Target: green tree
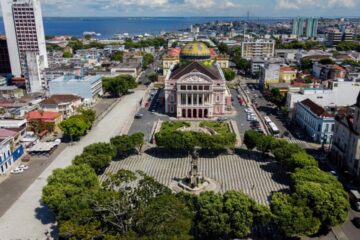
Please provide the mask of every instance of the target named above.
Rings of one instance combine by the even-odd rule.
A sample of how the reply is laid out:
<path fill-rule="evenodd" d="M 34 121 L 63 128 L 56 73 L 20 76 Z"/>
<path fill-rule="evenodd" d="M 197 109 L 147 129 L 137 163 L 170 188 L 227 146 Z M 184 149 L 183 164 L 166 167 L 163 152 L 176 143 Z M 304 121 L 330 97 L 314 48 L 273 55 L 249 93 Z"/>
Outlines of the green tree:
<path fill-rule="evenodd" d="M 48 178 L 47 185 L 43 188 L 42 197 L 43 202 L 47 205 L 57 213 L 59 209 L 63 202 L 72 197 L 83 193 L 89 191 L 96 190 L 100 187 L 98 178 L 95 172 L 92 168 L 85 164 L 81 165 L 73 165 L 68 167 L 64 169 L 58 169 L 54 170 L 52 175 Z"/>
<path fill-rule="evenodd" d="M 273 137 L 268 135 L 264 135 L 260 134 L 261 135 L 257 138 L 256 145 L 257 150 L 258 150 L 264 154 L 268 153 L 271 150 L 273 142 Z"/>
<path fill-rule="evenodd" d="M 72 58 L 73 56 L 74 55 L 70 52 L 64 52 L 63 54 L 63 58 Z"/>
<path fill-rule="evenodd" d="M 135 133 L 132 135 L 130 137 L 132 141 L 134 146 L 137 150 L 139 154 L 142 152 L 142 148 L 144 144 L 144 134 L 141 132 L 137 132 L 139 133 Z"/>
<path fill-rule="evenodd" d="M 304 152 L 304 148 L 303 150 L 299 145 L 295 144 L 291 144 L 289 143 L 285 140 L 277 140 L 273 142 L 271 151 L 274 155 L 276 160 L 285 166 L 288 166 L 288 162 L 290 162 L 293 154 L 301 152 Z"/>
<path fill-rule="evenodd" d="M 312 208 L 315 216 L 319 218 L 324 227 L 328 227 L 335 226 L 344 222 L 345 222 L 348 216 L 349 208 L 349 204 L 348 195 L 339 181 L 329 173 L 321 171 L 318 167 L 306 167 L 301 169 L 297 169 L 293 175 L 291 176 L 293 183 L 294 198 L 305 203 Z"/>
<path fill-rule="evenodd" d="M 275 222 L 278 227 L 285 235 L 289 237 L 302 236 L 310 236 L 318 232 L 321 224 L 320 220 L 313 216 L 313 213 L 311 209 L 303 203 L 299 202 L 300 203 L 295 202 L 290 195 L 282 193 L 275 193 L 272 197 L 270 206 L 273 214 L 275 215 Z"/>
<path fill-rule="evenodd" d="M 221 41 L 218 45 L 218 49 L 221 54 L 227 54 L 229 53 L 229 49 L 227 45 L 228 44 L 226 44 L 222 42 Z"/>
<path fill-rule="evenodd" d="M 248 130 L 247 132 L 246 130 L 244 137 L 244 141 L 243 141 L 246 146 L 248 150 L 252 150 L 256 147 L 257 143 L 261 137 L 259 133 L 253 130 Z"/>
<path fill-rule="evenodd" d="M 260 210 L 260 208 L 256 202 L 244 194 L 240 192 L 234 191 L 228 191 L 223 195 L 224 212 L 226 212 L 229 217 L 229 223 L 231 231 L 230 231 L 229 235 L 231 239 L 244 239 L 250 234 L 255 221 L 256 220 L 261 221 L 264 216 L 270 217 L 269 210 L 264 208 Z"/>
<path fill-rule="evenodd" d="M 113 61 L 117 61 L 122 62 L 123 60 L 123 52 L 121 51 L 115 51 L 111 56 L 111 60 Z"/>
<path fill-rule="evenodd" d="M 293 154 L 292 154 L 291 158 L 288 164 L 287 165 L 290 170 L 293 171 L 298 168 L 302 168 L 310 166 L 318 167 L 318 163 L 314 157 L 310 155 L 305 152 L 298 152 Z"/>
<path fill-rule="evenodd" d="M 112 145 L 107 143 L 95 143 L 97 144 L 93 144 L 86 147 L 81 155 L 75 157 L 74 161 L 73 159 L 73 164 L 76 165 L 87 164 L 91 167 L 97 172 L 95 173 L 101 173 L 110 163 L 115 156 L 115 151 Z"/>
<path fill-rule="evenodd" d="M 301 69 L 304 70 L 311 70 L 313 66 L 313 61 L 307 58 L 302 58 L 300 62 Z"/>
<path fill-rule="evenodd" d="M 232 59 L 235 64 L 237 69 L 242 70 L 246 72 L 249 72 L 251 68 L 251 63 L 245 59 L 243 58 L 239 55 L 236 56 Z"/>
<path fill-rule="evenodd" d="M 59 128 L 63 131 L 65 135 L 69 137 L 72 142 L 74 138 L 77 138 L 81 136 L 84 136 L 86 132 L 89 128 L 90 126 L 85 121 L 82 117 L 77 116 L 73 116 L 69 118 L 68 119 L 61 122 Z"/>
<path fill-rule="evenodd" d="M 102 79 L 104 91 L 109 93 L 113 96 L 115 97 L 119 97 L 121 95 L 127 94 L 129 89 L 137 88 L 137 84 L 135 78 L 129 75 L 120 75 L 120 76 L 108 78 L 104 78 Z"/>
<path fill-rule="evenodd" d="M 92 39 L 92 35 L 91 34 L 87 34 L 84 36 L 85 40 L 89 40 L 88 41 Z"/>
<path fill-rule="evenodd" d="M 230 218 L 228 214 L 224 212 L 223 207 L 223 198 L 221 194 L 217 194 L 213 192 L 205 192 L 199 196 L 195 205 L 196 206 L 195 229 L 197 236 L 201 239 L 223 239 L 227 237 L 231 231 L 231 227 L 228 223 Z"/>
<path fill-rule="evenodd" d="M 148 53 L 144 53 L 143 56 L 143 69 L 146 69 L 150 64 L 154 62 L 154 56 L 152 54 Z"/>
<path fill-rule="evenodd" d="M 93 110 L 92 109 L 80 108 L 78 112 L 80 113 L 80 115 L 84 120 L 86 122 L 90 125 L 91 125 L 95 122 L 96 118 L 96 112 Z"/>
<path fill-rule="evenodd" d="M 146 239 L 193 239 L 190 233 L 192 222 L 192 214 L 183 202 L 182 202 L 173 195 L 169 194 L 160 196 L 153 199 L 147 204 L 139 209 L 135 215 L 136 231 L 140 237 L 146 237 Z"/>
<path fill-rule="evenodd" d="M 328 58 L 322 58 L 324 59 L 320 59 L 319 62 L 321 64 L 326 64 L 324 65 L 331 64 L 335 64 L 335 63 L 332 59 Z"/>
<path fill-rule="evenodd" d="M 229 81 L 231 81 L 235 78 L 236 74 L 233 70 L 226 68 L 224 68 L 222 69 L 226 80 Z"/>

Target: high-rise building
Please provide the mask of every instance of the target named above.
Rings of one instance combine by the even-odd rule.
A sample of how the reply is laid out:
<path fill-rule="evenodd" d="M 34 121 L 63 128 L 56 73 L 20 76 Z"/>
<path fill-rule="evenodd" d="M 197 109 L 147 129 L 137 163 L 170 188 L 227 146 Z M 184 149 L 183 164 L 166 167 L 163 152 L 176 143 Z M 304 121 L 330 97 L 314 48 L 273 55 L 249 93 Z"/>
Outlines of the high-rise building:
<path fill-rule="evenodd" d="M 0 74 L 6 74 L 11 73 L 11 69 L 9 55 L 7 44 L 7 41 L 5 36 L 0 36 Z"/>
<path fill-rule="evenodd" d="M 305 20 L 305 19 L 301 17 L 297 17 L 293 19 L 293 27 L 292 34 L 297 35 L 297 37 L 304 37 L 304 36 L 312 38 L 317 37 L 318 23 L 318 19 L 314 18 L 307 18 L 305 22 Z M 304 29 L 305 27 L 305 23 L 306 23 L 306 30 Z"/>
<path fill-rule="evenodd" d="M 34 75 L 41 76 L 41 71 L 48 66 L 47 54 L 41 9 L 40 0 L 1 0 L 6 36 L 8 41 L 8 45 L 12 74 L 16 76 L 25 76 L 27 83 L 27 92 L 39 91 L 39 88 L 31 89 L 30 85 L 36 86 L 40 85 L 43 90 L 46 87 L 41 84 L 41 77 L 37 78 L 31 77 L 31 81 L 38 81 L 38 83 L 29 83 L 29 75 L 36 76 Z M 35 69 L 28 69 L 33 66 L 34 62 L 41 65 L 36 66 Z M 39 71 L 35 75 L 34 71 Z"/>
<path fill-rule="evenodd" d="M 259 39 L 255 40 L 246 40 L 242 42 L 242 49 L 241 53 L 243 58 L 248 59 L 250 59 L 254 57 L 268 57 L 266 58 L 274 57 L 275 49 L 275 42 L 274 40 L 264 39 Z"/>
<path fill-rule="evenodd" d="M 342 32 L 339 29 L 335 28 L 331 28 L 327 33 L 327 44 L 330 46 L 335 46 L 339 44 L 342 40 L 342 36 L 343 36 Z"/>
<path fill-rule="evenodd" d="M 298 19 L 297 17 L 293 19 L 293 27 L 292 34 L 294 35 L 298 35 L 298 31 L 299 21 L 299 17 Z"/>
<path fill-rule="evenodd" d="M 306 27 L 306 37 L 310 38 L 314 38 L 317 37 L 318 23 L 318 19 L 314 18 L 308 18 L 306 24 L 307 22 Z"/>

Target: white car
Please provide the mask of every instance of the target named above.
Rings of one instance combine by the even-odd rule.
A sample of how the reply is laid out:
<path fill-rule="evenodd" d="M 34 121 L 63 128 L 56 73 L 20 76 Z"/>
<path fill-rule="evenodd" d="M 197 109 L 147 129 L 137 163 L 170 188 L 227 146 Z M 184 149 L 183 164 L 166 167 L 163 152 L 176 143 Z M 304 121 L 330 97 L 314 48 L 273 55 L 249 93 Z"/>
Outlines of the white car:
<path fill-rule="evenodd" d="M 26 170 L 30 167 L 29 166 L 22 164 L 17 167 L 20 169 Z"/>
<path fill-rule="evenodd" d="M 24 170 L 20 168 L 17 168 L 13 170 L 10 172 L 13 174 L 20 174 L 24 172 Z"/>
<path fill-rule="evenodd" d="M 249 114 L 255 112 L 253 110 L 249 108 L 245 108 L 244 111 Z"/>

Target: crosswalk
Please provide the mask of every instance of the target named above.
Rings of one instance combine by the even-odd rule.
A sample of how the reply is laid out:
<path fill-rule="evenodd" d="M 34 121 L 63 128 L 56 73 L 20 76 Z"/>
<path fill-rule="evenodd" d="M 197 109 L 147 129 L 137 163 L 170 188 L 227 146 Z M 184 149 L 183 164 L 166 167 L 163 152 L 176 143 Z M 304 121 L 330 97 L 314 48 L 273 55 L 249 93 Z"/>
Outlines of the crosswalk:
<path fill-rule="evenodd" d="M 309 147 L 308 143 L 305 141 L 297 139 L 292 138 L 292 139 L 287 138 L 286 140 L 290 143 L 295 144 L 297 144 L 305 147 Z"/>

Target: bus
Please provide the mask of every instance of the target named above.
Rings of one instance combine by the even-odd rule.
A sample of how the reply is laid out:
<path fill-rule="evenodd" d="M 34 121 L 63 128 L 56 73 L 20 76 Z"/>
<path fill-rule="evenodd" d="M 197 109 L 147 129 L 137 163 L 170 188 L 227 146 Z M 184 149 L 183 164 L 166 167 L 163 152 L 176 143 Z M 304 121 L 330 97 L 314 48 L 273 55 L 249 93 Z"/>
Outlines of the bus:
<path fill-rule="evenodd" d="M 269 122 L 268 125 L 269 125 L 269 129 L 271 133 L 274 137 L 278 137 L 280 136 L 280 132 L 278 128 L 273 122 Z"/>
<path fill-rule="evenodd" d="M 272 122 L 270 118 L 267 116 L 265 116 L 264 119 L 267 125 L 268 124 L 271 122 Z"/>

